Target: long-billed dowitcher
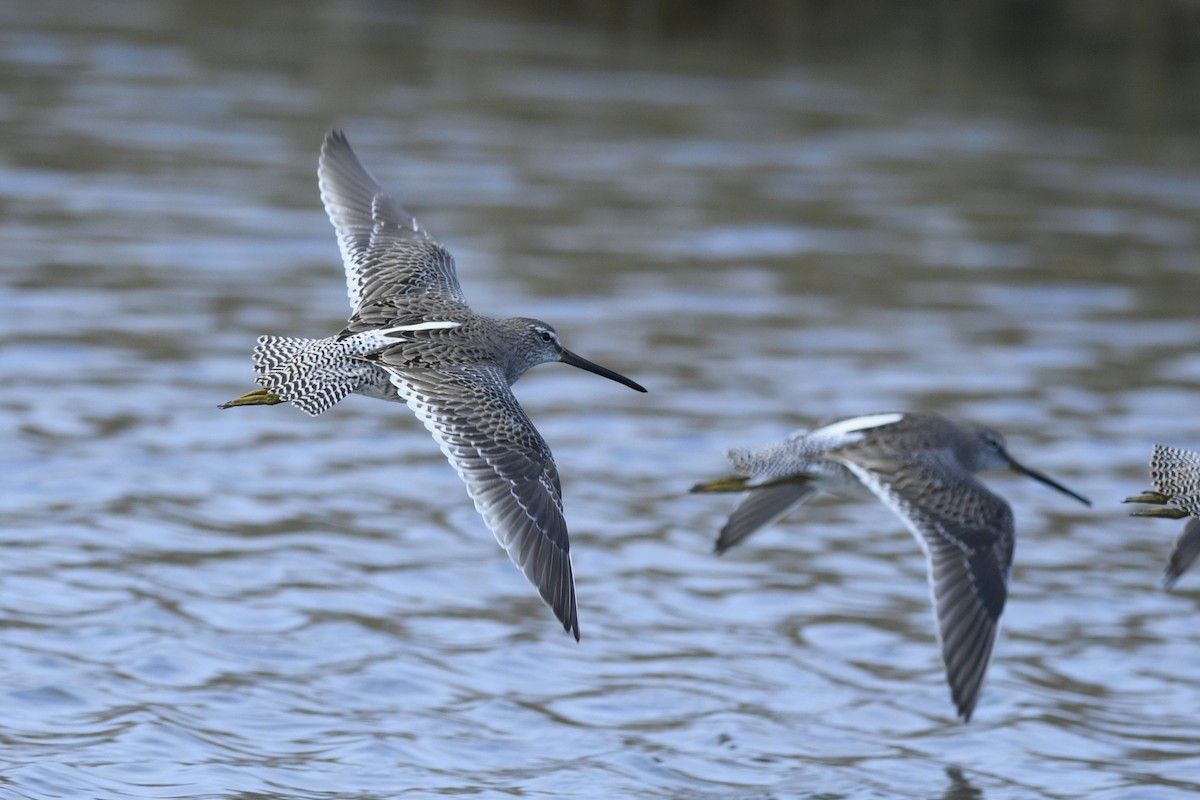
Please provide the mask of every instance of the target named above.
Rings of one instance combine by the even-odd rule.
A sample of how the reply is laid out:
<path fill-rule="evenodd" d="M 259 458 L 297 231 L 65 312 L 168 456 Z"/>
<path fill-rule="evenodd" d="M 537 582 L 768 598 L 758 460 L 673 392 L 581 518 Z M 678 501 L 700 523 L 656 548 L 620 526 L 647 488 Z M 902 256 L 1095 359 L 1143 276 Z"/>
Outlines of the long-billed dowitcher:
<path fill-rule="evenodd" d="M 734 476 L 695 485 L 694 492 L 748 492 L 721 530 L 715 548 L 719 554 L 821 492 L 854 496 L 875 496 L 899 516 L 925 551 L 941 651 L 952 698 L 961 719 L 969 720 L 977 702 L 1005 603 L 1015 544 L 1012 512 L 1008 504 L 973 477 L 979 471 L 1006 467 L 1033 478 L 1090 506 L 1090 501 L 1039 472 L 1021 465 L 1007 453 L 1003 438 L 994 430 L 974 424 L 954 422 L 935 413 L 893 412 L 833 420 L 792 434 L 788 440 L 760 448 L 729 451 Z"/>
<path fill-rule="evenodd" d="M 221 407 L 291 403 L 311 415 L 318 415 L 351 393 L 405 402 L 425 425 L 463 481 L 485 523 L 564 626 L 578 640 L 580 636 L 567 529 L 562 508 L 560 481 L 551 451 L 513 395 L 510 386 L 534 365 L 556 360 L 587 370 L 644 393 L 646 389 L 623 375 L 589 361 L 564 348 L 555 329 L 540 320 L 524 318 L 495 319 L 475 314 L 466 304 L 451 255 L 410 215 L 386 193 L 360 162 L 340 130 L 326 134 L 317 170 L 323 205 L 335 229 L 345 268 L 353 315 L 339 335 L 318 339 L 262 336 L 252 357 L 261 388 L 230 401 Z"/>
<path fill-rule="evenodd" d="M 1134 511 L 1132 515 L 1176 519 L 1190 517 L 1177 539 L 1164 570 L 1164 585 L 1169 589 L 1200 555 L 1200 453 L 1161 445 L 1154 445 L 1150 462 L 1151 476 L 1155 489 L 1127 499 L 1124 501 L 1151 504 L 1160 507 Z"/>

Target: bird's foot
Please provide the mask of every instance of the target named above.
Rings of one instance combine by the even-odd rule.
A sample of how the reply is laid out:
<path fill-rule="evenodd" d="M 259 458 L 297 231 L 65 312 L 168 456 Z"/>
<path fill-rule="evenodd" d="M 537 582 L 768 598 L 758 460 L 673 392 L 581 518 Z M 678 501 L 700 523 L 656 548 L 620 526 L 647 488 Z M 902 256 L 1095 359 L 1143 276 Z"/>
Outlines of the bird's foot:
<path fill-rule="evenodd" d="M 1141 503 L 1159 505 L 1164 505 L 1171 501 L 1171 497 L 1160 492 L 1152 490 L 1148 490 L 1138 495 L 1129 497 L 1122 501 L 1125 503 Z"/>
<path fill-rule="evenodd" d="M 749 479 L 744 476 L 732 476 L 695 484 L 689 491 L 693 493 L 730 492 L 740 492 L 748 489 L 747 483 Z"/>
<path fill-rule="evenodd" d="M 1188 512 L 1181 509 L 1169 507 L 1160 507 L 1149 509 L 1141 509 L 1131 512 L 1131 516 L 1162 518 L 1171 519 L 1181 519 L 1190 516 Z"/>
<path fill-rule="evenodd" d="M 242 395 L 218 406 L 219 408 L 226 409 L 239 406 L 266 405 L 273 405 L 285 402 L 268 389 L 258 389 Z"/>

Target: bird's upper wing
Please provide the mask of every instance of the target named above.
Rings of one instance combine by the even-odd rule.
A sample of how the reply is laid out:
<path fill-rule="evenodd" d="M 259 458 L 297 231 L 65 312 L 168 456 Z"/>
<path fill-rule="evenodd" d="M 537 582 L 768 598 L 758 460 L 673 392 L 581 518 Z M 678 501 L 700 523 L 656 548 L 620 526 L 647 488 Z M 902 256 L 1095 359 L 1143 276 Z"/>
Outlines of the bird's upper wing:
<path fill-rule="evenodd" d="M 1007 584 L 1014 553 L 1013 518 L 1008 504 L 970 475 L 941 463 L 918 464 L 887 454 L 866 455 L 860 452 L 852 459 L 838 459 L 905 522 L 926 553 L 940 644 L 953 700 L 962 719 L 971 718 L 991 656 L 1007 594 Z"/>
<path fill-rule="evenodd" d="M 430 432 L 465 483 L 477 509 L 502 546 L 569 632 L 580 638 L 567 529 L 562 509 L 560 481 L 551 451 L 513 395 L 499 367 L 477 366 L 439 370 L 400 370 L 387 368 L 394 386 Z"/>
<path fill-rule="evenodd" d="M 319 188 L 327 215 L 335 228 L 346 272 L 348 295 L 352 307 L 356 312 L 365 305 L 393 295 L 433 294 L 464 302 L 451 254 L 434 240 L 416 219 L 390 197 L 359 161 L 343 134 L 337 130 L 327 133 L 322 149 L 318 169 Z"/>

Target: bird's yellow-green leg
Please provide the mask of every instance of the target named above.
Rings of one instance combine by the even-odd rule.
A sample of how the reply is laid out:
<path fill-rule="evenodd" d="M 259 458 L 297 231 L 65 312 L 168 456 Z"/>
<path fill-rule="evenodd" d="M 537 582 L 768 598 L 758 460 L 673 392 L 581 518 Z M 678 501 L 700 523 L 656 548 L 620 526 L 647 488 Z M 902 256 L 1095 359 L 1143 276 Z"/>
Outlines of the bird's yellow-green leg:
<path fill-rule="evenodd" d="M 1140 509 L 1131 513 L 1132 516 L 1153 517 L 1157 518 L 1180 519 L 1190 516 L 1188 512 L 1181 509 L 1169 507 L 1159 507 L 1148 509 Z"/>
<path fill-rule="evenodd" d="M 1152 490 L 1148 490 L 1138 495 L 1126 498 L 1123 503 L 1142 503 L 1158 505 L 1164 505 L 1170 501 L 1171 497 L 1157 491 Z"/>
<path fill-rule="evenodd" d="M 1188 512 L 1178 508 L 1166 506 L 1172 500 L 1172 496 L 1153 490 L 1148 490 L 1138 495 L 1126 498 L 1123 502 L 1128 503 L 1141 503 L 1160 506 L 1156 508 L 1142 509 L 1131 512 L 1131 516 L 1136 516 L 1175 519 L 1180 519 L 1190 516 Z"/>
<path fill-rule="evenodd" d="M 265 389 L 258 389 L 242 395 L 234 399 L 220 405 L 219 408 L 225 409 L 240 406 L 265 405 L 275 405 L 283 402 L 279 397 L 269 390 Z"/>
<path fill-rule="evenodd" d="M 690 492 L 695 493 L 720 492 L 737 492 L 744 491 L 749 488 L 747 485 L 748 478 L 743 476 L 732 476 L 730 477 L 717 479 L 697 484 L 691 487 Z"/>
<path fill-rule="evenodd" d="M 800 474 L 766 481 L 761 483 L 753 484 L 749 483 L 750 478 L 743 476 L 731 476 L 697 484 L 690 488 L 690 492 L 697 493 L 739 492 L 770 487 L 788 483 L 807 483 L 812 480 L 811 476 Z"/>

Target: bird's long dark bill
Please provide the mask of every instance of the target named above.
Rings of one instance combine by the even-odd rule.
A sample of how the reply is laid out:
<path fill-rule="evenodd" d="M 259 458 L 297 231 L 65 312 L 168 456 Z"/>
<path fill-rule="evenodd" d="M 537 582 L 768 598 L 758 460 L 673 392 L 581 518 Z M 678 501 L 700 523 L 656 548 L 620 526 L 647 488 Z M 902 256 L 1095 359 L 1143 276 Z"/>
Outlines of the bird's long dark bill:
<path fill-rule="evenodd" d="M 589 361 L 568 350 L 564 349 L 560 358 L 562 362 L 607 378 L 614 381 L 625 385 L 637 391 L 645 393 L 646 389 L 634 381 L 612 370 Z"/>
<path fill-rule="evenodd" d="M 1010 457 L 1008 457 L 1008 462 L 1011 469 L 1034 479 L 1075 499 L 1088 506 L 1092 505 L 1091 501 L 1054 480 L 1048 476 L 1042 473 L 1024 466 Z"/>

